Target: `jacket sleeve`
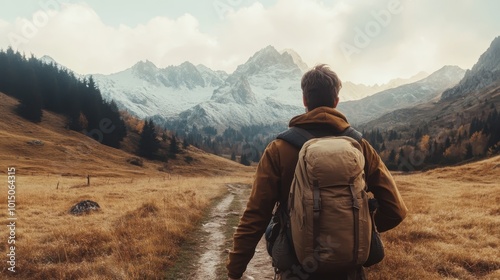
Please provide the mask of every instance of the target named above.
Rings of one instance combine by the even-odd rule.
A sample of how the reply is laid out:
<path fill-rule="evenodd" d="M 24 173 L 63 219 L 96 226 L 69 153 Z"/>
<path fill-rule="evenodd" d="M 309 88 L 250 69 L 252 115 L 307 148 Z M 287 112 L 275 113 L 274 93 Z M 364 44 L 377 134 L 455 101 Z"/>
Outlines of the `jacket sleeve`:
<path fill-rule="evenodd" d="M 273 209 L 278 198 L 278 192 L 280 180 L 279 161 L 278 153 L 274 142 L 271 142 L 266 149 L 258 165 L 250 197 L 245 210 L 234 235 L 233 242 L 233 249 L 229 254 L 229 259 L 227 264 L 228 276 L 232 278 L 239 279 L 245 271 L 248 264 L 254 255 L 256 246 L 262 237 L 271 218 Z"/>
<path fill-rule="evenodd" d="M 369 191 L 371 191 L 380 204 L 375 216 L 375 222 L 379 231 L 382 232 L 392 229 L 402 222 L 407 213 L 407 208 L 401 196 L 394 180 L 391 174 L 377 153 L 367 141 L 363 139 L 363 143 L 362 144 L 366 161 L 365 166 L 366 181 Z"/>

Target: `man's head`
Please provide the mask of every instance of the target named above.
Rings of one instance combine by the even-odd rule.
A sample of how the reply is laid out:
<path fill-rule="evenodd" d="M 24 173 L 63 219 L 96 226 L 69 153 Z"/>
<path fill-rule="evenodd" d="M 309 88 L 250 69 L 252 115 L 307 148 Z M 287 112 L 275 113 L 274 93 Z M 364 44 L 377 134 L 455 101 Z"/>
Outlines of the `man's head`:
<path fill-rule="evenodd" d="M 316 66 L 304 74 L 301 81 L 301 89 L 302 87 L 304 106 L 310 111 L 318 107 L 325 106 L 333 108 L 337 106 L 339 100 L 338 95 L 341 88 L 342 84 L 336 73 L 331 70 L 327 65 L 323 64 Z"/>

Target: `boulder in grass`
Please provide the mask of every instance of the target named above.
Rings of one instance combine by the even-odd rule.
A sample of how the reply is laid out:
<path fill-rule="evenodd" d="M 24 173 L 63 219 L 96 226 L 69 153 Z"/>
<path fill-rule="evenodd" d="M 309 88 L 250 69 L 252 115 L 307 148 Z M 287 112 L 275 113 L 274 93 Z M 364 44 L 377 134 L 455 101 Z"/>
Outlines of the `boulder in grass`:
<path fill-rule="evenodd" d="M 94 211 L 99 211 L 100 207 L 98 203 L 90 200 L 83 200 L 85 201 L 81 201 L 73 206 L 70 210 L 70 213 L 74 215 L 79 215 L 92 213 L 90 212 Z"/>
<path fill-rule="evenodd" d="M 44 144 L 44 142 L 40 140 L 38 140 L 34 139 L 36 140 L 27 141 L 27 144 L 34 146 L 43 146 Z"/>

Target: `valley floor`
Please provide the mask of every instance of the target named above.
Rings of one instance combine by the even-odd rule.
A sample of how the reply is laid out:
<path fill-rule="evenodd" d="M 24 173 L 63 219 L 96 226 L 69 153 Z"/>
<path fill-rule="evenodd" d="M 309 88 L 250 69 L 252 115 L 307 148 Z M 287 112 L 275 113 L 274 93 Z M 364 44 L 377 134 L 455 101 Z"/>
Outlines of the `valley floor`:
<path fill-rule="evenodd" d="M 225 264 L 233 233 L 248 198 L 252 177 L 250 171 L 232 176 L 200 177 L 166 176 L 162 177 L 98 177 L 91 179 L 91 186 L 86 186 L 86 177 L 47 175 L 42 176 L 16 175 L 16 205 L 16 273 L 10 273 L 6 259 L 2 262 L 1 275 L 16 279 L 225 279 Z M 396 174 L 395 178 L 410 211 L 405 221 L 394 230 L 382 234 L 386 249 L 386 257 L 383 262 L 366 270 L 370 279 L 500 279 L 500 156 L 462 166 L 436 169 L 422 173 Z M 247 273 L 257 279 L 272 279 L 273 271 L 262 241 Z M 100 204 L 101 210 L 90 215 L 74 216 L 67 213 L 73 204 L 86 199 L 94 200 Z M 10 250 L 7 239 L 10 233 L 7 226 L 1 226 L 0 233 L 4 241 L 0 242 L 0 252 L 5 259 Z M 0 219 L 7 225 L 7 193 L 0 195 Z M 171 269 L 181 262 L 182 277 L 172 278 L 176 272 Z M 195 238 L 189 241 L 189 234 L 195 234 Z M 192 242 L 189 248 L 185 247 L 186 241 Z"/>

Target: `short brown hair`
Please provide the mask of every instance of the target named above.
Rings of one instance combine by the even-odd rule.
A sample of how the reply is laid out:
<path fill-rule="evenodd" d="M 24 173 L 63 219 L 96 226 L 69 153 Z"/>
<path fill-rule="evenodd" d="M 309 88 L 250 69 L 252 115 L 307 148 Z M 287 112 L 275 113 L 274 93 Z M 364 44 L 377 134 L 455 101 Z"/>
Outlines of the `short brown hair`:
<path fill-rule="evenodd" d="M 336 73 L 329 68 L 326 64 L 319 64 L 304 74 L 301 81 L 301 88 L 309 111 L 319 107 L 324 106 L 333 107 L 340 91 L 342 84 Z"/>

